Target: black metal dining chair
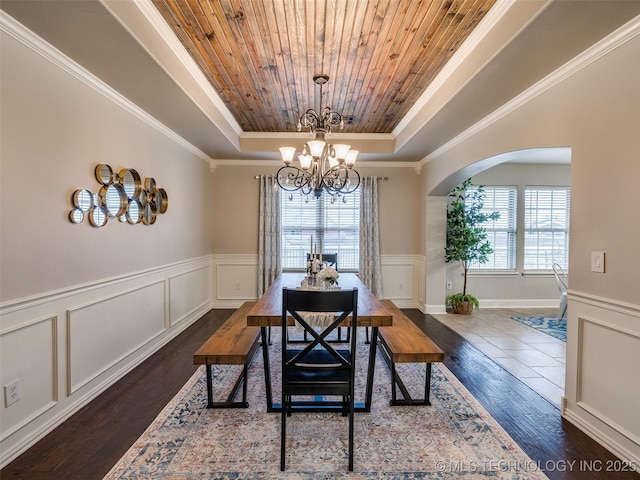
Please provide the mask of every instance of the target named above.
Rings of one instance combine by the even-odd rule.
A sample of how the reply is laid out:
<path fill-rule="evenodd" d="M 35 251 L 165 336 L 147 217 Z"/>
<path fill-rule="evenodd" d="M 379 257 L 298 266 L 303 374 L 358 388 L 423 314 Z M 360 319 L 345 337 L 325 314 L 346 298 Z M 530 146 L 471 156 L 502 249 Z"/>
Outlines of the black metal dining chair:
<path fill-rule="evenodd" d="M 330 291 L 291 289 L 283 288 L 282 321 L 282 402 L 281 425 L 281 470 L 285 471 L 286 455 L 286 427 L 287 417 L 297 410 L 306 411 L 336 410 L 349 418 L 349 471 L 353 471 L 354 427 L 354 394 L 358 289 Z M 287 342 L 289 329 L 287 322 L 288 317 L 293 317 L 309 336 L 312 340 L 303 348 L 294 348 Z M 336 349 L 326 338 L 350 315 L 350 344 L 342 344 Z M 324 325 L 320 326 L 319 316 L 325 315 Z M 323 397 L 334 397 L 333 401 Z"/>
<path fill-rule="evenodd" d="M 324 253 L 323 252 L 322 257 L 323 262 L 327 263 L 327 265 L 332 267 L 338 270 L 338 260 L 337 258 L 338 254 L 336 253 Z M 311 254 L 307 252 L 307 260 L 308 262 L 311 258 Z M 319 260 L 319 256 L 317 253 L 316 255 Z"/>

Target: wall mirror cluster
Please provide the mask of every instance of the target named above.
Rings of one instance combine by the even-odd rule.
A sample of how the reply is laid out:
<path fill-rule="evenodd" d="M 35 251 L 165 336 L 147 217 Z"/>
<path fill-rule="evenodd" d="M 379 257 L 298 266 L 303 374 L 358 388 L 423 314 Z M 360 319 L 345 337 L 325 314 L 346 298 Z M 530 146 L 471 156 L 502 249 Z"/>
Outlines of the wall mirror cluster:
<path fill-rule="evenodd" d="M 136 170 L 124 168 L 115 173 L 108 164 L 98 164 L 95 168 L 95 177 L 99 184 L 98 191 L 94 193 L 87 189 L 80 189 L 75 191 L 72 196 L 72 209 L 69 214 L 70 221 L 75 224 L 82 223 L 86 217 L 93 227 L 104 227 L 110 218 L 116 218 L 122 223 L 151 225 L 155 223 L 157 215 L 165 213 L 168 207 L 168 197 L 164 188 L 158 188 L 154 179 L 149 177 L 142 181 L 140 176 Z"/>

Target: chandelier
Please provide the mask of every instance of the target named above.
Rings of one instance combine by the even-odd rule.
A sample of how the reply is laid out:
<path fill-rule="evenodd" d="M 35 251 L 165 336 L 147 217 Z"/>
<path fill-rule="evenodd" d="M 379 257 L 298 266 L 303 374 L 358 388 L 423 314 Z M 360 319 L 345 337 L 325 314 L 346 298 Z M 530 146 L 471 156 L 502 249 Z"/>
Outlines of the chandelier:
<path fill-rule="evenodd" d="M 305 143 L 302 152 L 298 157 L 300 167 L 291 165 L 297 148 L 286 146 L 279 148 L 285 165 L 277 171 L 277 183 L 284 191 L 299 191 L 307 196 L 313 192 L 314 198 L 319 198 L 324 191 L 333 198 L 354 192 L 360 184 L 360 176 L 354 168 L 359 151 L 351 150 L 351 146 L 346 144 L 330 144 L 325 141 L 325 135 L 330 135 L 333 127 L 343 128 L 344 124 L 341 114 L 328 107 L 324 107 L 319 114 L 313 109 L 308 109 L 299 119 L 297 126 L 298 132 L 305 128 L 315 139 Z M 326 75 L 315 75 L 312 80 L 320 86 L 320 103 L 322 106 L 322 86 L 330 78 Z"/>

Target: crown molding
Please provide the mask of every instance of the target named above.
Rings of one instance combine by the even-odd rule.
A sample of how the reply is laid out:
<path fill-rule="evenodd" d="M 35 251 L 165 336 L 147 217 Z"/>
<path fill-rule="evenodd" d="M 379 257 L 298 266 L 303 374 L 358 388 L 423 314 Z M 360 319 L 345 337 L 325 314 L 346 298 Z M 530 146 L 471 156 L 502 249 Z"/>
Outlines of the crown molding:
<path fill-rule="evenodd" d="M 511 100 L 433 152 L 426 156 L 418 162 L 422 165 L 434 160 L 500 120 L 565 80 L 636 37 L 640 34 L 640 15 L 633 19 L 592 46 Z"/>
<path fill-rule="evenodd" d="M 396 148 L 399 149 L 418 133 L 421 127 L 435 117 L 444 105 L 452 98 L 485 66 L 501 51 L 503 47 L 541 12 L 551 0 L 543 0 L 536 2 L 517 2 L 513 0 L 499 0 L 489 11 L 461 46 L 429 85 L 421 96 L 392 132 L 396 137 Z M 468 70 L 470 65 L 472 71 L 464 72 L 465 66 Z"/>
<path fill-rule="evenodd" d="M 0 30 L 86 85 L 126 111 L 190 152 L 207 163 L 213 159 L 152 116 L 140 108 L 97 77 L 25 27 L 11 16 L 0 10 Z"/>
<path fill-rule="evenodd" d="M 207 117 L 224 136 L 227 140 L 239 150 L 239 136 L 243 131 L 205 75 L 167 23 L 151 0 L 124 1 L 120 0 L 99 0 L 105 7 L 136 40 L 141 46 Z"/>
<path fill-rule="evenodd" d="M 240 135 L 240 151 L 246 153 L 271 151 L 277 153 L 279 148 L 284 145 L 296 146 L 301 149 L 303 144 L 312 138 L 308 132 L 247 132 Z M 367 154 L 387 154 L 391 157 L 395 152 L 395 138 L 393 134 L 361 133 L 332 133 L 326 135 L 326 141 L 333 144 L 340 143 L 350 144 L 351 148 Z"/>
<path fill-rule="evenodd" d="M 218 166 L 249 167 L 270 167 L 277 168 L 283 166 L 282 160 L 248 160 L 226 159 L 211 159 L 209 163 L 210 171 L 213 174 Z M 422 166 L 415 162 L 376 162 L 358 161 L 357 166 L 365 168 L 413 168 L 416 172 L 416 174 L 420 174 Z"/>

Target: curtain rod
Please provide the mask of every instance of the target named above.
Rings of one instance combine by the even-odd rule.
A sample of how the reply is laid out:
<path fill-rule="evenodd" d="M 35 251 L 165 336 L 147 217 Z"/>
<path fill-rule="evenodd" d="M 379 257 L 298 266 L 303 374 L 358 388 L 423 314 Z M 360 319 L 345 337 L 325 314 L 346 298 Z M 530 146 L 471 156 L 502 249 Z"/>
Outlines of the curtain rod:
<path fill-rule="evenodd" d="M 385 176 L 382 177 L 378 176 L 380 177 L 375 177 L 379 180 L 383 180 L 385 181 L 389 180 L 389 177 Z M 258 179 L 261 177 L 258 175 L 257 175 L 253 178 Z"/>

